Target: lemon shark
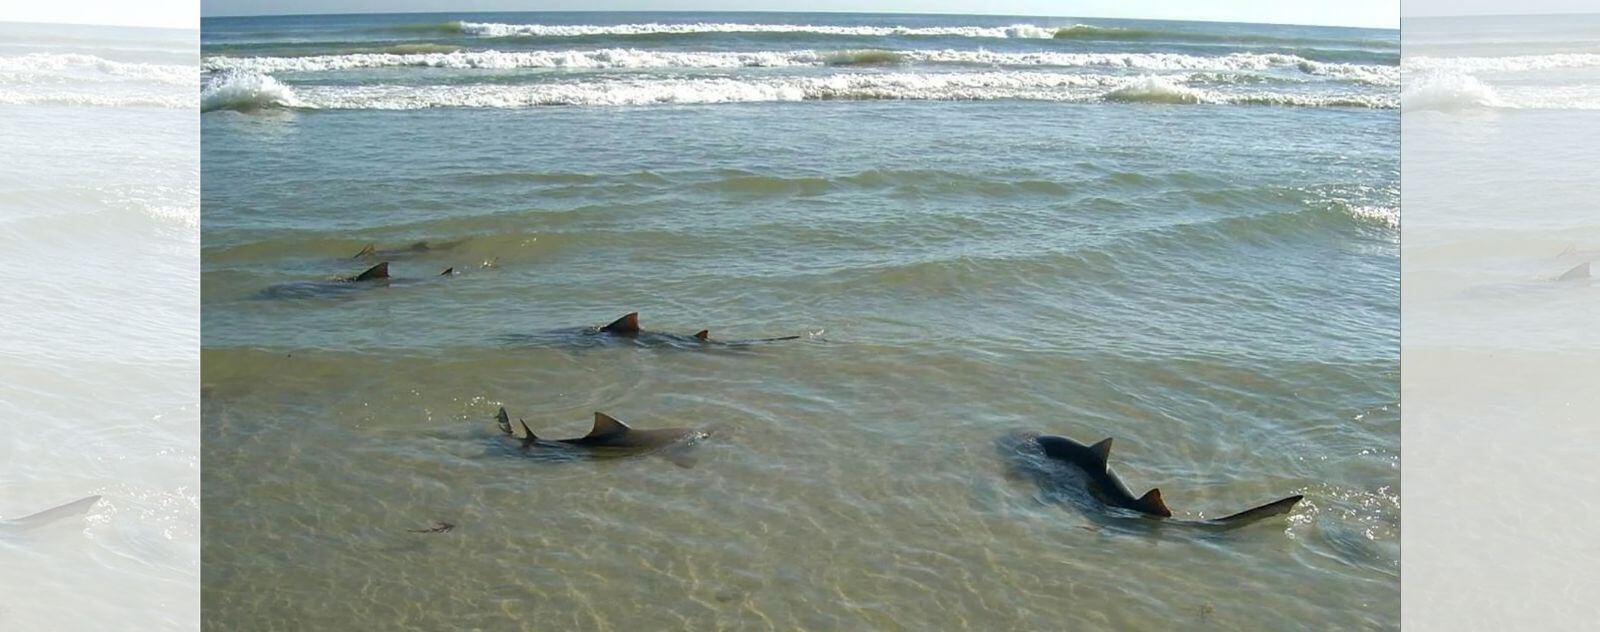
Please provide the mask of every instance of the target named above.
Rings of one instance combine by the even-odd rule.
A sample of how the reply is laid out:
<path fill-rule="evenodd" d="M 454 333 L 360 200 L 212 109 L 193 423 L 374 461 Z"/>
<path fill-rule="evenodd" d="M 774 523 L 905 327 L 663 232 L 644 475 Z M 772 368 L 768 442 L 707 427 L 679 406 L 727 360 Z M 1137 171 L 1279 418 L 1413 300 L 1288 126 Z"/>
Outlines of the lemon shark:
<path fill-rule="evenodd" d="M 370 243 L 366 245 L 357 253 L 349 258 L 370 260 L 377 259 L 394 259 L 421 255 L 453 249 L 463 243 L 465 240 L 439 243 L 431 243 L 425 240 L 400 248 L 380 249 L 374 244 Z"/>
<path fill-rule="evenodd" d="M 377 264 L 356 275 L 328 280 L 292 282 L 272 286 L 263 291 L 263 296 L 270 298 L 301 298 L 339 296 L 379 287 L 391 287 L 415 284 L 429 279 L 390 277 L 389 262 L 385 261 Z M 446 269 L 434 277 L 450 277 L 456 274 L 454 267 Z"/>
<path fill-rule="evenodd" d="M 94 495 L 18 518 L 0 519 L 0 533 L 18 533 L 42 527 L 59 521 L 68 518 L 86 513 L 102 497 Z"/>
<path fill-rule="evenodd" d="M 515 436 L 507 410 L 501 406 L 496 416 L 498 427 L 505 436 L 517 442 L 519 451 L 530 455 L 562 460 L 578 457 L 600 458 L 633 456 L 644 454 L 659 453 L 680 465 L 689 465 L 673 450 L 688 447 L 710 435 L 711 431 L 682 427 L 651 429 L 636 429 L 601 412 L 595 412 L 591 431 L 583 437 L 564 439 L 552 439 L 540 438 L 529 428 L 524 420 L 518 419 L 524 433 L 520 438 Z"/>
<path fill-rule="evenodd" d="M 1304 496 L 1293 495 L 1219 518 L 1199 520 L 1174 519 L 1172 512 L 1165 503 L 1159 489 L 1153 488 L 1137 497 L 1109 467 L 1108 460 L 1113 439 L 1108 438 L 1092 445 L 1085 445 L 1065 437 L 1026 432 L 1014 435 L 1008 441 L 1020 456 L 1042 457 L 1045 463 L 1076 471 L 1087 494 L 1102 505 L 1133 513 L 1138 517 L 1159 520 L 1164 524 L 1173 524 L 1217 530 L 1228 530 L 1248 525 L 1270 517 L 1289 513 Z M 1055 472 L 1036 472 L 1043 478 L 1050 478 Z"/>
<path fill-rule="evenodd" d="M 631 312 L 603 326 L 556 330 L 537 334 L 516 334 L 504 337 L 511 342 L 525 344 L 564 344 L 580 346 L 594 346 L 610 344 L 629 344 L 643 347 L 660 348 L 692 349 L 714 347 L 743 347 L 767 343 L 801 339 L 798 335 L 767 338 L 724 341 L 711 338 L 709 330 L 703 329 L 691 335 L 677 334 L 644 330 L 640 327 L 638 312 Z"/>

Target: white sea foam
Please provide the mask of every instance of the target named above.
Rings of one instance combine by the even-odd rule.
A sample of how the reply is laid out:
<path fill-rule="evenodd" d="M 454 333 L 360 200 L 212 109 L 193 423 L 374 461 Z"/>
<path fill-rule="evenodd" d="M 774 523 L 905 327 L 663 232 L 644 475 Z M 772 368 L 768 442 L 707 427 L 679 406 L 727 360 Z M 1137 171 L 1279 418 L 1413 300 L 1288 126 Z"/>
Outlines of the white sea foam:
<path fill-rule="evenodd" d="M 1202 91 L 1175 84 L 1165 79 L 1154 77 L 1147 77 L 1119 87 L 1101 96 L 1106 101 L 1155 103 L 1192 104 L 1218 102 L 1217 98 Z"/>
<path fill-rule="evenodd" d="M 295 57 L 209 57 L 202 63 L 206 71 L 241 71 L 254 73 L 319 72 L 391 67 L 427 67 L 461 69 L 583 68 L 587 69 L 784 67 L 868 63 L 904 63 L 970 65 L 1013 67 L 1096 67 L 1165 70 L 1257 71 L 1292 68 L 1305 74 L 1381 86 L 1396 86 L 1399 82 L 1398 67 L 1323 63 L 1292 55 L 1239 53 L 1221 56 L 1202 56 L 1166 53 L 1108 53 L 998 52 L 983 50 L 926 50 L 683 52 L 611 48 L 595 50 L 529 51 L 465 51 L 442 53 L 393 54 L 370 53 Z"/>
<path fill-rule="evenodd" d="M 1505 56 L 1499 57 L 1431 57 L 1421 56 L 1404 58 L 1402 65 L 1406 71 L 1432 71 L 1450 73 L 1518 72 L 1552 69 L 1592 67 L 1600 67 L 1600 54 L 1590 53 L 1563 53 L 1558 54 Z"/>
<path fill-rule="evenodd" d="M 87 54 L 31 53 L 26 55 L 0 57 L 0 83 L 74 83 L 102 81 L 142 81 L 170 85 L 192 86 L 199 79 L 195 66 L 118 62 Z"/>
<path fill-rule="evenodd" d="M 292 89 L 268 75 L 244 72 L 233 72 L 210 76 L 202 87 L 201 112 L 225 109 L 247 111 L 267 107 L 299 107 L 304 105 Z"/>
<path fill-rule="evenodd" d="M 26 92 L 0 91 L 0 104 L 19 105 L 79 106 L 84 107 L 144 107 L 174 109 L 194 108 L 196 104 L 193 94 L 127 95 L 112 95 L 59 91 L 36 92 L 32 91 Z"/>
<path fill-rule="evenodd" d="M 549 105 L 628 105 L 831 100 L 992 100 L 1095 101 L 1206 104 L 1249 104 L 1289 106 L 1395 108 L 1398 104 L 1393 97 L 1357 94 L 1298 94 L 1218 92 L 1183 84 L 1188 76 L 1132 77 L 1118 75 L 1034 72 L 902 73 L 851 73 L 817 77 L 650 77 L 626 76 L 579 83 L 428 85 L 303 86 L 294 92 L 265 76 L 234 74 L 208 88 L 204 109 L 247 109 L 271 106 L 336 109 L 412 109 L 441 107 L 519 108 Z"/>
<path fill-rule="evenodd" d="M 1402 109 L 1410 111 L 1430 110 L 1447 111 L 1480 108 L 1504 107 L 1508 106 L 1491 86 L 1470 75 L 1452 72 L 1409 73 L 1401 96 Z"/>
<path fill-rule="evenodd" d="M 718 33 L 809 33 L 842 36 L 946 36 L 1004 38 L 1053 38 L 1061 27 L 1044 27 L 1028 24 L 1016 24 L 1004 27 L 955 26 L 951 27 L 890 27 L 778 24 L 706 23 L 673 24 L 653 23 L 609 25 L 557 25 L 460 22 L 459 27 L 462 33 L 485 37 L 573 37 L 577 36 Z"/>

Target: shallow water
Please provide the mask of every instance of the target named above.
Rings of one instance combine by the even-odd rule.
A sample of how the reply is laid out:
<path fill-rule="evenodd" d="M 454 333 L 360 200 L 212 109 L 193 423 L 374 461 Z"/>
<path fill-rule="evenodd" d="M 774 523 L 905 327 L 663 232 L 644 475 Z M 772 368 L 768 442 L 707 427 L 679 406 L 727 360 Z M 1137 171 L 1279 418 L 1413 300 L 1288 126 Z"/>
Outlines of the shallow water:
<path fill-rule="evenodd" d="M 198 76 L 195 31 L 0 23 L 0 138 L 4 138 L 6 166 L 0 169 L 0 313 L 5 315 L 0 355 L 0 517 L 15 518 L 97 493 L 103 499 L 84 515 L 21 534 L 0 534 L 0 630 L 98 630 L 115 620 L 127 629 L 178 630 L 197 628 L 199 576 L 198 332 L 199 165 L 194 83 Z"/>
<path fill-rule="evenodd" d="M 1600 338 L 1595 329 L 1600 286 L 1588 280 L 1556 282 L 1562 273 L 1597 256 L 1600 222 L 1592 197 L 1600 118 L 1600 72 L 1598 16 L 1420 19 L 1406 21 L 1405 197 L 1407 230 L 1404 253 L 1405 452 L 1411 516 L 1407 540 L 1406 623 L 1431 624 L 1439 629 L 1525 627 L 1586 630 L 1593 613 L 1586 598 L 1600 590 L 1589 563 L 1595 549 L 1585 527 L 1594 522 L 1600 480 L 1589 474 L 1600 435 L 1595 429 L 1594 375 L 1600 367 Z"/>
<path fill-rule="evenodd" d="M 1399 605 L 1398 114 L 1390 109 L 1005 98 L 542 107 L 327 108 L 308 105 L 204 113 L 203 374 L 206 624 L 213 629 L 390 628 L 836 628 L 1281 627 L 1395 628 Z M 1216 517 L 1296 492 L 1308 497 L 1291 516 L 1220 537 L 1112 524 L 1009 474 L 996 440 L 1019 428 L 1118 442 L 1111 461 L 1137 491 L 1157 485 L 1180 517 Z M 656 457 L 550 464 L 506 454 L 492 416 L 501 404 L 543 436 L 581 436 L 597 409 L 638 427 L 717 427 L 686 468 Z M 512 343 L 507 336 L 603 324 L 636 309 L 646 329 L 732 340 L 801 334 L 802 340 L 726 350 Z M 245 49 L 312 54 L 308 44 L 228 42 L 226 37 L 321 41 L 363 28 L 329 20 L 206 22 L 206 64 Z M 392 257 L 393 276 L 418 280 L 322 298 L 270 299 L 265 287 L 356 274 L 373 262 L 351 258 L 367 244 L 400 249 L 421 240 L 451 247 Z M 422 94 L 450 80 L 425 69 L 408 76 L 284 75 L 297 96 L 327 84 Z M 1289 34 L 1266 27 L 1182 25 L 1221 39 L 1201 59 L 1237 53 L 1225 39 L 1352 38 L 1341 28 Z M 963 38 L 939 46 L 1157 50 L 1186 44 Z M 767 50 L 771 40 L 705 33 L 667 44 L 706 50 Z M 790 22 L 857 27 L 866 17 L 805 15 Z M 563 72 L 565 84 L 606 81 L 606 69 Z M 593 40 L 533 43 L 578 50 L 618 44 Z M 879 47 L 916 46 L 887 37 L 851 35 Z M 684 69 L 648 70 L 639 81 L 666 81 Z M 438 520 L 457 525 L 445 534 L 412 534 Z M 689 22 L 748 23 L 752 16 L 707 16 Z M 953 28 L 989 18 L 925 18 Z M 511 15 L 502 24 L 538 24 L 541 15 Z M 795 47 L 842 46 L 819 34 Z"/>

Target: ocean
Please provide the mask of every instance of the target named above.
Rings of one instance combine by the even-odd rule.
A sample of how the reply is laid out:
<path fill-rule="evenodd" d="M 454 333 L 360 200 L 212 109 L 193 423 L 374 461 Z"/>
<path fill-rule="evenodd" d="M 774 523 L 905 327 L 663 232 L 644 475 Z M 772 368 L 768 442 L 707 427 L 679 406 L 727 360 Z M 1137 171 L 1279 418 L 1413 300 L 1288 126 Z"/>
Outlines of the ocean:
<path fill-rule="evenodd" d="M 1592 195 L 1600 149 L 1600 15 L 1420 18 L 1404 20 L 1404 200 L 1407 224 L 1404 251 L 1405 460 L 1411 501 L 1406 564 L 1407 622 L 1429 622 L 1443 629 L 1524 627 L 1574 630 L 1587 628 L 1594 612 L 1584 597 L 1600 590 L 1590 564 L 1595 549 L 1587 527 L 1600 515 L 1594 500 L 1600 489 L 1592 464 L 1600 433 L 1593 423 L 1600 409 L 1592 384 L 1600 364 L 1600 336 L 1595 327 L 1600 289 L 1588 279 L 1557 280 L 1600 255 L 1600 219 Z"/>
<path fill-rule="evenodd" d="M 192 630 L 199 626 L 200 542 L 199 352 L 199 217 L 198 32 L 181 30 L 0 23 L 0 143 L 4 144 L 5 166 L 0 172 L 0 314 L 0 518 L 15 518 L 92 495 L 102 496 L 87 512 L 25 533 L 0 532 L 0 630 L 102 630 L 111 622 L 127 630 Z"/>
<path fill-rule="evenodd" d="M 1396 629 L 1400 618 L 1400 48 L 1396 30 L 1031 17 L 729 13 L 473 13 L 203 19 L 201 37 L 202 235 L 201 259 L 204 621 L 206 629 L 954 629 L 1148 629 L 1209 625 L 1224 629 Z M 1291 515 L 1219 536 L 1108 518 L 1011 472 L 997 441 L 1019 429 L 1093 440 L 1116 438 L 1110 462 L 1137 491 L 1158 486 L 1177 517 L 1217 517 L 1293 493 L 1307 496 Z M 582 436 L 599 410 L 639 428 L 714 427 L 686 466 L 659 457 L 547 463 L 509 451 L 493 417 L 501 405 L 545 437 Z M 722 349 L 604 345 L 547 331 L 602 325 L 635 310 L 646 329 L 732 340 L 800 335 L 798 340 Z M 387 260 L 394 283 L 317 285 Z"/>

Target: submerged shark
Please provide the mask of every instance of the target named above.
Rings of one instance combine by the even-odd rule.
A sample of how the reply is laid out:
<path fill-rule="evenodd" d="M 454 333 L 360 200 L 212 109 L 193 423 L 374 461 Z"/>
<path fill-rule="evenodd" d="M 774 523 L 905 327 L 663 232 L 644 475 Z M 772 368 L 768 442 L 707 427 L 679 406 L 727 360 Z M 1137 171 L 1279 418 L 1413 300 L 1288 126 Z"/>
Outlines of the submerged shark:
<path fill-rule="evenodd" d="M 463 243 L 464 240 L 434 244 L 424 240 L 416 242 L 406 247 L 387 249 L 378 249 L 375 244 L 369 243 L 357 253 L 350 259 L 393 259 L 419 255 L 453 249 Z"/>
<path fill-rule="evenodd" d="M 0 519 L 0 533 L 17 533 L 30 530 L 51 524 L 63 519 L 83 514 L 102 498 L 98 495 L 94 495 L 18 518 Z"/>
<path fill-rule="evenodd" d="M 708 330 L 703 329 L 692 335 L 686 335 L 649 331 L 640 328 L 637 312 L 631 312 L 603 326 L 550 331 L 537 334 L 516 334 L 505 337 L 511 342 L 526 344 L 567 344 L 585 346 L 621 343 L 647 347 L 661 347 L 687 349 L 711 347 L 740 347 L 781 341 L 796 340 L 802 337 L 797 335 L 757 339 L 722 341 L 711 339 Z"/>
<path fill-rule="evenodd" d="M 263 296 L 271 298 L 299 298 L 340 296 L 364 290 L 380 287 L 391 287 L 418 283 L 429 279 L 397 278 L 391 277 L 389 273 L 389 262 L 385 261 L 377 264 L 355 276 L 319 281 L 307 281 L 288 283 L 271 286 L 262 292 Z M 457 271 L 452 267 L 446 269 L 437 276 L 442 277 L 454 276 Z"/>
<path fill-rule="evenodd" d="M 710 435 L 710 431 L 687 428 L 635 429 L 601 412 L 595 412 L 592 430 L 583 437 L 568 439 L 541 439 L 529 428 L 524 420 L 518 419 L 525 435 L 519 438 L 515 436 L 507 411 L 501 406 L 496 416 L 498 427 L 505 436 L 518 442 L 517 450 L 526 454 L 560 460 L 569 460 L 575 457 L 604 458 L 656 453 L 662 454 L 680 465 L 687 465 L 680 454 L 671 453 L 673 449 L 688 447 Z"/>
<path fill-rule="evenodd" d="M 1043 463 L 1027 463 L 1043 484 L 1059 484 L 1052 476 L 1058 472 L 1040 470 L 1039 465 L 1064 466 L 1080 475 L 1084 491 L 1102 505 L 1133 513 L 1139 517 L 1160 520 L 1162 524 L 1173 524 L 1217 530 L 1228 530 L 1244 526 L 1266 518 L 1287 513 L 1302 499 L 1303 495 L 1294 495 L 1220 518 L 1200 520 L 1173 519 L 1171 510 L 1165 505 L 1160 490 L 1153 488 L 1137 498 L 1109 467 L 1108 460 L 1112 439 L 1107 438 L 1089 447 L 1064 437 L 1028 432 L 1012 435 L 1003 443 L 1020 457 L 1042 459 Z"/>

